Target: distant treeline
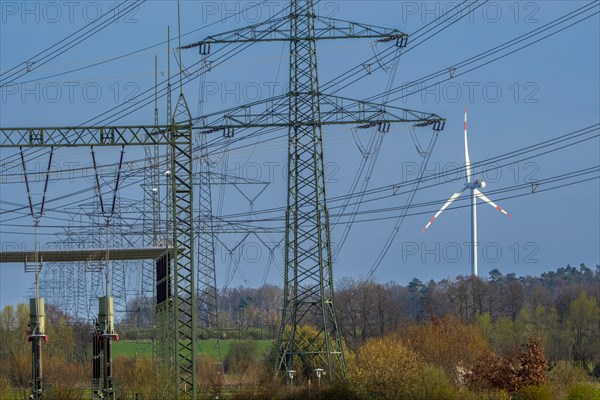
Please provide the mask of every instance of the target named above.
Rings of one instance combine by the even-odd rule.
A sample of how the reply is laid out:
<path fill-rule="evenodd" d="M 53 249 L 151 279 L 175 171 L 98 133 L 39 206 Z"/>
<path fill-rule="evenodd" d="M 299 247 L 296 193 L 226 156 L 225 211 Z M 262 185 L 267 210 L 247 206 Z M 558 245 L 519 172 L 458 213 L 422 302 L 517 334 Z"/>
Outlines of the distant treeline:
<path fill-rule="evenodd" d="M 199 357 L 198 372 L 202 377 L 201 386 L 202 398 L 265 399 L 384 399 L 430 400 L 533 399 L 598 399 L 600 390 L 600 265 L 593 270 L 582 265 L 578 269 L 569 266 L 534 277 L 519 277 L 493 270 L 487 278 L 461 277 L 425 283 L 415 278 L 406 285 L 343 278 L 337 283 L 335 300 L 338 323 L 345 342 L 348 376 L 316 396 L 311 382 L 314 365 L 299 366 L 298 386 L 294 388 L 272 379 L 273 353 L 260 348 L 255 340 L 228 342 L 230 350 L 223 360 L 224 374 L 214 366 L 220 364 L 206 355 Z M 48 343 L 43 344 L 45 381 L 52 385 L 53 399 L 82 399 L 90 383 L 91 355 L 90 351 L 91 323 L 72 318 L 50 303 L 46 308 Z M 282 289 L 274 284 L 257 288 L 230 288 L 219 292 L 221 339 L 275 339 L 279 326 Z M 30 377 L 31 348 L 25 335 L 29 318 L 27 305 L 5 306 L 0 316 L 0 398 L 26 398 Z M 166 374 L 154 365 L 151 357 L 116 357 L 114 366 L 125 399 L 134 399 L 138 394 L 150 399 L 168 398 L 173 392 Z M 118 322 L 117 330 L 123 339 L 136 340 L 146 347 L 153 334 L 153 298 L 134 298 L 128 305 L 128 311 Z M 315 334 L 319 321 L 306 321 L 301 330 L 306 337 Z M 200 335 L 211 336 L 215 331 L 199 329 Z"/>
<path fill-rule="evenodd" d="M 393 282 L 381 283 L 371 280 L 343 278 L 336 283 L 335 303 L 339 325 L 348 347 L 355 350 L 370 338 L 382 336 L 389 332 L 403 332 L 403 327 L 418 323 L 426 323 L 445 317 L 453 317 L 480 330 L 495 348 L 508 351 L 532 336 L 540 337 L 550 361 L 571 360 L 600 366 L 600 264 L 593 269 L 582 264 L 577 268 L 568 266 L 537 276 L 518 277 L 514 274 L 503 275 L 498 269 L 491 270 L 487 278 L 460 276 L 453 279 L 423 282 L 415 278 L 406 285 Z M 283 289 L 274 285 L 265 285 L 259 288 L 238 287 L 221 290 L 219 294 L 220 321 L 223 338 L 274 339 L 278 331 Z M 143 300 L 137 299 L 129 304 L 129 309 L 140 311 L 130 313 L 122 322 L 122 330 L 133 330 L 138 326 L 151 327 L 153 308 L 143 304 Z M 146 315 L 139 316 L 145 309 Z"/>

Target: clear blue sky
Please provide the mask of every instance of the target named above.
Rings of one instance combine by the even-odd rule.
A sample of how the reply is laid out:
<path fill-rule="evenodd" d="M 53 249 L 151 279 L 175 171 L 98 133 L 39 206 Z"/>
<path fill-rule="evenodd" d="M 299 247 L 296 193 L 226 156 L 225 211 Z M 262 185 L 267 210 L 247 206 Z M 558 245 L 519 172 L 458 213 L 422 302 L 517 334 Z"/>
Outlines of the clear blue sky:
<path fill-rule="evenodd" d="M 462 135 L 463 108 L 468 106 L 471 160 L 475 162 L 531 145 L 600 122 L 600 32 L 598 15 L 535 45 L 422 93 L 394 102 L 396 106 L 435 113 L 448 119 L 429 164 L 430 174 L 464 163 Z M 52 61 L 18 79 L 23 85 L 7 85 L 1 89 L 0 126 L 59 126 L 80 124 L 152 87 L 154 83 L 154 56 L 158 54 L 161 77 L 166 70 L 166 44 L 99 66 L 47 79 L 37 80 L 164 42 L 169 24 L 174 38 L 178 19 L 175 1 L 148 1 L 138 9 Z M 499 201 L 513 216 L 509 219 L 484 203 L 479 206 L 480 261 L 481 276 L 498 267 L 503 273 L 537 274 L 568 264 L 593 266 L 600 263 L 600 188 L 598 178 L 559 190 Z M 533 29 L 587 3 L 574 1 L 492 1 L 402 57 L 394 87 L 454 64 Z M 470 233 L 468 208 L 447 210 L 425 235 L 420 232 L 438 204 L 415 210 L 426 214 L 407 217 L 392 246 L 375 275 L 378 280 L 406 283 L 415 277 L 425 281 L 470 273 L 467 244 Z M 1 1 L 0 69 L 4 72 L 80 28 L 97 15 L 114 7 L 115 2 L 21 2 Z M 288 80 L 287 50 L 280 42 L 254 46 L 207 74 L 206 111 L 215 111 L 281 93 Z M 360 1 L 320 2 L 320 14 L 415 32 L 447 9 L 447 2 Z M 489 191 L 600 165 L 600 144 L 597 137 L 585 143 L 485 173 Z M 230 152 L 228 173 L 272 182 L 254 203 L 255 210 L 285 206 L 287 144 L 280 139 Z M 242 13 L 183 38 L 184 44 L 224 31 L 257 22 L 282 9 L 285 3 L 267 2 L 253 8 L 251 2 L 182 2 L 182 33 L 195 30 L 236 12 Z M 5 212 L 27 202 L 24 184 L 15 181 L 15 151 L 3 149 L 0 191 L 0 240 L 3 248 L 32 248 L 32 220 L 26 215 Z M 393 220 L 356 223 L 335 262 L 335 277 L 360 277 L 367 274 L 393 228 Z M 324 128 L 329 198 L 347 194 L 362 156 L 348 128 Z M 420 158 L 405 127 L 397 126 L 386 137 L 368 188 L 373 188 L 409 180 Z M 319 72 L 321 84 L 374 55 L 369 40 L 319 42 Z M 281 283 L 282 248 L 276 250 L 275 265 L 269 265 L 268 252 L 257 237 L 246 240 L 239 271 L 230 284 L 259 285 L 266 274 L 266 282 Z M 51 182 L 48 199 L 87 189 L 85 193 L 51 203 L 52 211 L 42 221 L 41 245 L 53 241 L 63 222 L 62 206 L 92 195 L 92 174 L 85 179 Z M 0 306 L 22 300 L 33 279 L 20 264 L 0 266 Z M 389 75 L 380 70 L 340 93 L 348 97 L 365 98 L 384 91 Z M 439 181 L 437 185 L 417 192 L 415 203 L 446 200 L 463 183 Z M 54 161 L 61 168 L 90 165 L 89 149 L 60 149 Z M 249 210 L 241 192 L 230 186 L 223 191 L 223 215 Z M 152 124 L 152 105 L 120 118 L 115 124 Z M 361 210 L 403 206 L 405 197 L 390 196 L 383 200 L 362 205 Z M 195 116 L 198 97 L 197 79 L 183 89 Z M 218 266 L 219 284 L 223 284 L 230 260 L 220 251 Z M 117 162 L 119 150 L 97 151 L 100 163 Z M 222 235 L 223 247 L 234 248 L 243 235 Z M 122 195 L 141 200 L 140 185 L 131 185 Z M 195 50 L 184 55 L 184 65 L 190 66 L 200 58 Z M 142 157 L 139 150 L 126 150 L 126 161 Z M 342 235 L 343 226 L 335 226 L 332 237 L 335 244 Z M 427 128 L 417 131 L 424 144 L 432 132 Z M 370 131 L 358 131 L 364 144 L 369 140 Z M 47 157 L 30 161 L 41 170 Z M 247 197 L 257 193 L 257 187 L 242 189 Z M 281 240 L 281 235 L 260 238 L 267 242 Z M 160 100 L 161 122 L 165 119 L 164 101 Z M 31 190 L 40 193 L 40 183 Z"/>

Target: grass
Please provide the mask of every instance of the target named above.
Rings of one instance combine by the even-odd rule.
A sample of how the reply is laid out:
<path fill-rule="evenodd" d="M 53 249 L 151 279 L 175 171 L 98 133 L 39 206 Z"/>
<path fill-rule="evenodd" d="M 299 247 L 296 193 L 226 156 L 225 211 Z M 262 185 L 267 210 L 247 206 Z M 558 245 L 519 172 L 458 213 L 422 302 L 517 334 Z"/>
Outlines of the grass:
<path fill-rule="evenodd" d="M 119 341 L 117 342 L 113 342 L 113 355 L 115 358 L 120 356 L 129 357 L 136 357 L 136 349 L 139 355 L 146 356 L 152 356 L 152 347 L 150 341 L 143 341 L 139 342 L 133 341 Z M 218 358 L 218 349 L 216 345 L 216 340 L 199 340 L 199 350 L 198 355 L 208 356 L 214 358 Z M 241 341 L 235 340 L 223 340 L 220 342 L 221 350 L 221 354 L 223 359 L 227 356 L 233 343 L 238 343 Z M 261 351 L 267 352 L 272 345 L 272 340 L 256 340 Z"/>

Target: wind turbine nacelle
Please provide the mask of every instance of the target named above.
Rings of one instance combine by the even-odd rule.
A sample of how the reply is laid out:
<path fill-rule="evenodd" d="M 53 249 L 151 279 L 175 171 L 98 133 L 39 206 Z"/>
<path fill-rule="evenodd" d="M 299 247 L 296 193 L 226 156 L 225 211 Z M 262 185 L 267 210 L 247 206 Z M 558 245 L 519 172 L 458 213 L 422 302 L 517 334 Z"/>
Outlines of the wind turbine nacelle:
<path fill-rule="evenodd" d="M 469 189 L 482 189 L 486 187 L 486 183 L 482 180 L 481 180 L 478 179 L 473 182 L 469 182 L 465 183 L 465 186 Z"/>

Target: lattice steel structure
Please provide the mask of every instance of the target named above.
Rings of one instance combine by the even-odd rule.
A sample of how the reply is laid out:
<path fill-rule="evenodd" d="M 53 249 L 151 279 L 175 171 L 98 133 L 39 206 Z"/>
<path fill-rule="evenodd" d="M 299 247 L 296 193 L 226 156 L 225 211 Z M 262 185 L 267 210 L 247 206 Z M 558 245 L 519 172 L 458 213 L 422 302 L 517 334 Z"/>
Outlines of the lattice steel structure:
<path fill-rule="evenodd" d="M 196 304 L 194 251 L 193 202 L 192 119 L 185 97 L 180 93 L 173 115 L 173 122 L 170 129 L 171 137 L 171 184 L 173 229 L 174 296 L 175 336 L 175 345 L 177 349 L 176 372 L 178 379 L 177 383 L 179 398 L 190 398 L 195 400 L 196 388 L 196 353 L 197 349 L 196 324 Z"/>
<path fill-rule="evenodd" d="M 406 45 L 406 35 L 397 30 L 315 16 L 313 0 L 292 0 L 289 15 L 211 37 L 183 48 L 197 47 L 208 53 L 212 44 L 285 41 L 290 43 L 290 91 L 284 95 L 200 117 L 193 123 L 184 95 L 180 94 L 169 125 L 54 128 L 0 128 L 0 147 L 9 147 L 146 146 L 169 145 L 170 184 L 167 228 L 171 230 L 172 270 L 167 266 L 163 282 L 170 289 L 157 308 L 159 346 L 169 350 L 161 354 L 166 365 L 172 365 L 179 399 L 195 399 L 196 392 L 195 359 L 196 349 L 196 300 L 194 258 L 192 131 L 207 133 L 222 131 L 231 137 L 238 128 L 280 127 L 288 130 L 288 196 L 286 218 L 286 243 L 284 297 L 281 326 L 278 341 L 276 369 L 290 371 L 300 361 L 324 368 L 332 378 L 343 374 L 345 365 L 340 334 L 335 317 L 330 234 L 325 185 L 322 134 L 322 126 L 343 124 L 388 131 L 390 123 L 411 123 L 421 126 L 432 125 L 437 131 L 443 128 L 444 120 L 436 115 L 323 93 L 319 89 L 316 41 L 327 39 L 372 38 L 402 46 Z M 299 328 L 308 323 L 316 325 L 317 333 L 308 337 L 301 335 Z"/>
<path fill-rule="evenodd" d="M 143 183 L 144 195 L 143 242 L 144 246 L 157 246 L 164 237 L 161 232 L 161 193 L 160 170 L 160 147 L 157 145 L 145 147 L 144 184 Z M 140 285 L 140 308 L 149 306 L 155 297 L 156 292 L 155 287 L 156 278 L 155 263 L 151 261 L 144 261 L 142 265 Z M 154 124 L 159 126 L 158 91 L 158 59 L 155 55 L 155 85 Z M 141 314 L 145 315 L 149 311 L 145 308 L 139 310 L 138 319 L 138 337 L 136 341 L 136 355 L 143 353 L 146 347 L 145 341 L 140 339 L 141 325 L 139 319 Z M 151 345 L 155 345 L 152 340 Z"/>
<path fill-rule="evenodd" d="M 99 271 L 89 271 L 82 266 L 63 262 L 46 262 L 40 277 L 41 282 L 40 291 L 47 300 L 48 304 L 54 305 L 69 315 L 90 321 L 96 313 L 93 305 L 97 302 L 98 295 L 102 292 L 103 279 Z M 95 203 L 80 204 L 77 208 L 65 210 L 70 221 L 61 233 L 57 234 L 57 240 L 49 243 L 46 248 L 60 250 L 74 250 L 88 247 L 101 248 L 100 237 L 98 231 L 88 227 L 93 223 L 91 217 L 97 207 Z"/>
<path fill-rule="evenodd" d="M 107 126 L 48 128 L 0 128 L 0 148 L 17 148 L 66 147 L 145 146 L 166 145 L 170 147 L 171 161 L 171 189 L 172 209 L 169 211 L 172 215 L 173 224 L 171 233 L 173 246 L 173 295 L 171 301 L 173 306 L 169 313 L 173 316 L 174 323 L 159 328 L 172 333 L 164 336 L 173 341 L 174 378 L 177 386 L 177 399 L 195 399 L 195 339 L 195 289 L 193 248 L 194 244 L 194 233 L 192 227 L 193 208 L 192 141 L 192 126 L 191 117 L 184 96 L 180 94 L 171 124 L 163 126 L 156 125 L 140 126 Z"/>
<path fill-rule="evenodd" d="M 210 162 L 207 146 L 207 135 L 198 135 L 195 139 L 196 152 L 197 156 L 196 182 L 198 189 L 198 221 L 196 226 L 198 234 L 198 258 L 197 291 L 198 295 L 197 316 L 197 322 L 200 334 L 207 339 L 216 339 L 216 347 L 221 363 L 222 359 L 220 341 L 221 337 L 219 315 L 218 295 L 216 279 L 215 240 L 216 231 L 213 222 L 212 191 L 211 179 Z M 204 102 L 202 97 L 206 78 L 206 74 L 200 74 L 200 89 L 198 105 L 198 115 L 202 115 Z M 201 63 L 205 63 L 208 53 L 202 53 L 201 58 Z"/>
<path fill-rule="evenodd" d="M 114 248 L 130 248 L 138 246 L 140 234 L 133 229 L 137 222 L 133 217 L 123 218 L 124 214 L 139 217 L 143 215 L 136 201 L 118 196 L 116 200 L 118 205 L 117 211 L 111 219 L 109 240 L 107 244 L 105 235 L 106 227 L 100 215 L 97 202 L 82 204 L 76 208 L 66 210 L 69 217 L 69 222 L 62 232 L 57 234 L 57 240 L 49 243 L 46 247 L 50 249 L 73 250 L 94 248 L 99 249 L 107 247 Z M 96 305 L 98 297 L 104 293 L 104 278 L 102 273 L 103 265 L 98 265 L 98 262 L 89 263 L 85 266 L 69 262 L 47 262 L 40 275 L 41 286 L 40 290 L 49 304 L 56 306 L 68 315 L 89 321 L 97 314 Z M 114 298 L 115 310 L 121 320 L 129 310 L 126 309 L 128 297 L 131 292 L 131 283 L 138 264 L 134 261 L 122 261 L 112 260 L 111 292 Z"/>
<path fill-rule="evenodd" d="M 184 49 L 199 48 L 201 53 L 209 53 L 212 45 L 219 44 L 283 41 L 290 43 L 290 67 L 289 76 L 290 90 L 287 94 L 218 112 L 204 115 L 196 120 L 194 129 L 203 133 L 222 131 L 227 136 L 232 136 L 237 128 L 256 128 L 279 127 L 288 128 L 288 196 L 286 218 L 286 240 L 284 298 L 277 353 L 276 370 L 290 371 L 301 358 L 303 365 L 317 365 L 327 370 L 328 376 L 333 378 L 344 374 L 345 364 L 340 334 L 335 316 L 330 234 L 325 185 L 322 134 L 322 126 L 346 124 L 357 125 L 362 128 L 375 127 L 386 132 L 392 122 L 409 122 L 420 126 L 431 125 L 437 130 L 443 129 L 444 120 L 436 115 L 322 93 L 319 88 L 316 44 L 318 40 L 331 39 L 371 38 L 403 47 L 407 42 L 407 35 L 397 30 L 337 19 L 320 17 L 315 14 L 313 0 L 291 0 L 290 14 L 246 27 L 215 35 L 183 47 Z M 302 335 L 299 328 L 306 324 L 316 325 L 317 333 L 308 337 Z"/>

